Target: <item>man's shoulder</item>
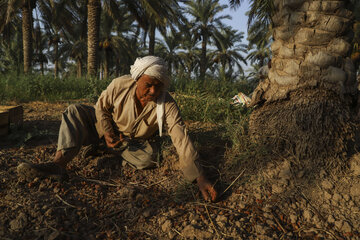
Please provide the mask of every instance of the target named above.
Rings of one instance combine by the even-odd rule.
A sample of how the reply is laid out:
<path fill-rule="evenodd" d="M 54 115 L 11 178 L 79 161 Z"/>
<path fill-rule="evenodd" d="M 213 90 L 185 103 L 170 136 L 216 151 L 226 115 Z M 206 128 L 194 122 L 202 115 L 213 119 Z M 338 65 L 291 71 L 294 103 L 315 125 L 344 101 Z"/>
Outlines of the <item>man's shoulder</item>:
<path fill-rule="evenodd" d="M 132 85 L 133 83 L 134 85 L 134 81 L 131 77 L 131 75 L 124 75 L 119 77 L 118 77 L 113 80 L 111 84 L 112 84 L 117 87 L 128 87 Z"/>

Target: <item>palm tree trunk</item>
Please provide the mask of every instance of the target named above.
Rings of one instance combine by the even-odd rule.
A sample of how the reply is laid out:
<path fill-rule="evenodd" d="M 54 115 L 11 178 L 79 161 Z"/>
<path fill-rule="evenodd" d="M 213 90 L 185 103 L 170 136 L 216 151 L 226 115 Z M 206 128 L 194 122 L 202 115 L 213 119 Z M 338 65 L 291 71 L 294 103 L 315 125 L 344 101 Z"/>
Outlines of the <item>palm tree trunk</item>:
<path fill-rule="evenodd" d="M 82 76 L 82 63 L 81 59 L 78 58 L 77 61 L 77 78 L 81 78 Z"/>
<path fill-rule="evenodd" d="M 274 0 L 275 14 L 272 18 L 274 25 L 274 41 L 272 45 L 272 65 L 267 79 L 260 83 L 253 93 L 252 105 L 257 105 L 250 118 L 250 133 L 254 139 L 276 151 L 290 153 L 302 159 L 332 156 L 338 156 L 347 151 L 349 137 L 353 134 L 351 119 L 353 112 L 350 106 L 357 92 L 354 70 L 353 64 L 348 57 L 350 46 L 351 11 L 346 8 L 346 0 L 338 1 L 318 1 L 308 0 L 302 1 Z"/>
<path fill-rule="evenodd" d="M 31 12 L 32 14 L 31 8 L 27 5 L 29 4 L 25 4 L 22 8 L 22 24 L 23 44 L 23 48 L 24 68 L 24 73 L 28 73 L 31 71 L 32 59 L 32 19 Z"/>
<path fill-rule="evenodd" d="M 103 74 L 104 79 L 108 79 L 109 75 L 109 52 L 106 48 L 104 51 L 105 51 L 105 55 L 103 67 L 104 75 Z"/>
<path fill-rule="evenodd" d="M 59 60 L 58 51 L 58 41 L 57 41 L 55 42 L 54 43 L 54 52 L 55 56 L 54 65 L 54 77 L 57 78 L 58 76 L 59 61 L 58 58 Z"/>
<path fill-rule="evenodd" d="M 89 0 L 88 5 L 88 47 L 87 45 L 88 50 L 87 67 L 89 76 L 96 76 L 97 72 L 98 55 L 99 33 L 100 22 L 101 4 L 100 0 Z"/>
<path fill-rule="evenodd" d="M 41 60 L 40 65 L 41 75 L 44 76 L 44 62 L 42 61 Z"/>
<path fill-rule="evenodd" d="M 208 37 L 206 33 L 204 34 L 203 35 L 202 48 L 200 62 L 200 78 L 203 82 L 205 78 L 205 76 L 207 65 L 207 56 L 206 58 L 207 45 Z"/>
<path fill-rule="evenodd" d="M 155 23 L 152 22 L 150 25 L 149 38 L 149 55 L 154 55 L 155 45 L 155 32 L 156 26 L 155 28 Z"/>

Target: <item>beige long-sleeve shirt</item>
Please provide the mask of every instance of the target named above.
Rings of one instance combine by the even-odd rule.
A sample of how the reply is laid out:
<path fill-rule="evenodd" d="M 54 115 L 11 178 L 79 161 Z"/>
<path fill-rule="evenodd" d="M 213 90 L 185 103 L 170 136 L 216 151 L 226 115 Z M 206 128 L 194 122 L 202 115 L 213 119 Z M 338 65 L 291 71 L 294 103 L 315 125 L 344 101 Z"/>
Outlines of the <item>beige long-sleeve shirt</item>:
<path fill-rule="evenodd" d="M 158 128 L 156 109 L 156 102 L 150 102 L 145 106 L 141 113 L 138 114 L 135 99 L 136 82 L 132 79 L 130 75 L 127 75 L 114 79 L 102 93 L 99 98 L 95 106 L 97 123 L 96 127 L 100 137 L 106 132 L 113 132 L 115 126 L 119 132 L 131 138 L 136 138 L 147 139 L 154 135 Z M 180 166 L 186 179 L 190 181 L 194 180 L 200 175 L 202 170 L 198 162 L 199 157 L 198 153 L 195 149 L 186 129 L 175 100 L 171 97 L 169 93 L 165 94 L 165 125 L 179 156 Z"/>

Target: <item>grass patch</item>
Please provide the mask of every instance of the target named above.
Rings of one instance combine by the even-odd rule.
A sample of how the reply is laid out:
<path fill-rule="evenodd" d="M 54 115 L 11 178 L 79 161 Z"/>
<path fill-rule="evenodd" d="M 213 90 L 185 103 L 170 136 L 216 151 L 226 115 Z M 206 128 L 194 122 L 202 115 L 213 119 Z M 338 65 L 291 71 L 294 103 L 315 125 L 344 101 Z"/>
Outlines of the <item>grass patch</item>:
<path fill-rule="evenodd" d="M 0 75 L 0 98 L 0 103 L 10 102 L 8 101 L 17 102 L 42 101 L 52 102 L 62 100 L 68 100 L 86 98 L 92 100 L 97 97 L 100 92 L 109 84 L 109 81 L 101 81 L 92 79 L 69 77 L 61 79 L 56 79 L 51 76 L 44 76 L 36 74 L 22 75 L 15 74 Z"/>

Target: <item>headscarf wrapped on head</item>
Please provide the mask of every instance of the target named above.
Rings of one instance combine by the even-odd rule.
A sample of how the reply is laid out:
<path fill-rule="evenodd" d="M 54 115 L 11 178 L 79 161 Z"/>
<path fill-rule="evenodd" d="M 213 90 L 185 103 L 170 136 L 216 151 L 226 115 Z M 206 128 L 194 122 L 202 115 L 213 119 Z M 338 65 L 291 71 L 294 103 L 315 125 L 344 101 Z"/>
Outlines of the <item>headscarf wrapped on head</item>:
<path fill-rule="evenodd" d="M 170 79 L 168 73 L 167 67 L 165 62 L 162 58 L 154 56 L 146 56 L 142 58 L 137 58 L 134 63 L 130 68 L 130 73 L 133 79 L 136 81 L 144 74 L 149 75 L 147 76 L 153 77 L 162 82 L 164 86 L 163 90 L 157 100 L 157 118 L 159 129 L 159 135 L 162 136 L 162 131 L 164 118 L 165 106 L 165 93 L 168 88 L 170 83 Z"/>

